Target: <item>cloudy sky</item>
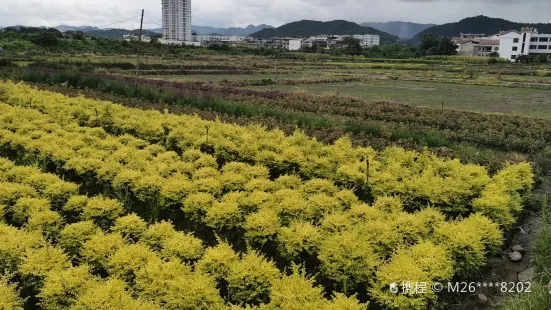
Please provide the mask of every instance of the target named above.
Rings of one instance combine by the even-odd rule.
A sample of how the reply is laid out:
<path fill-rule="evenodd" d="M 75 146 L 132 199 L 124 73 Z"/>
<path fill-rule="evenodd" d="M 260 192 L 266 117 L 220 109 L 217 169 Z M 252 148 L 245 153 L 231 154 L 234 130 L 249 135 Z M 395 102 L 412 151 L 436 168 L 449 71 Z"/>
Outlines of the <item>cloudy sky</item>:
<path fill-rule="evenodd" d="M 304 19 L 323 20 L 345 19 L 356 22 L 377 21 L 409 21 L 423 23 L 443 23 L 456 21 L 468 16 L 481 15 L 504 18 L 520 22 L 551 22 L 551 0 L 526 0 L 522 1 L 506 0 L 192 0 L 193 24 L 220 27 L 255 25 L 263 23 L 278 26 L 288 22 Z M 79 26 L 86 25 L 103 26 L 127 19 L 133 18 L 129 21 L 117 24 L 111 27 L 130 28 L 138 28 L 140 10 L 144 8 L 147 17 L 144 22 L 146 28 L 157 28 L 161 20 L 161 0 L 1 0 L 0 13 L 0 27 L 18 24 L 33 26 L 55 26 L 61 24 Z"/>

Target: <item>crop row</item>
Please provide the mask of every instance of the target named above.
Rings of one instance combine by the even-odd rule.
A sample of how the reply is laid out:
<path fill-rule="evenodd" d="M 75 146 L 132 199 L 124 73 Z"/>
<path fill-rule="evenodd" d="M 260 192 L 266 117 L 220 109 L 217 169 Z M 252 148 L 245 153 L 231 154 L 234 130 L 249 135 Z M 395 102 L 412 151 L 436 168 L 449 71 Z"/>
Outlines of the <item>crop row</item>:
<path fill-rule="evenodd" d="M 118 135 L 131 135 L 151 143 L 160 143 L 164 148 L 183 154 L 191 149 L 208 151 L 219 166 L 232 161 L 261 165 L 268 168 L 264 177 L 274 178 L 287 174 L 297 174 L 307 181 L 317 178 L 329 179 L 337 185 L 377 197 L 388 195 L 400 195 L 410 208 L 415 209 L 425 204 L 430 204 L 455 212 L 462 210 L 490 180 L 483 167 L 472 165 L 463 165 L 457 160 L 443 160 L 427 153 L 407 152 L 398 148 L 390 148 L 379 154 L 370 148 L 354 148 L 348 139 L 341 139 L 333 145 L 325 145 L 296 132 L 290 137 L 279 131 L 270 131 L 258 126 L 242 127 L 218 122 L 206 121 L 194 116 L 177 115 L 124 107 L 112 103 L 82 98 L 71 98 L 55 93 L 34 90 L 26 85 L 6 83 L 2 86 L 4 102 L 16 106 L 28 106 L 29 102 L 31 107 L 61 122 L 77 122 L 83 126 L 98 126 L 110 133 Z M 425 184 L 439 188 L 428 191 L 418 184 Z"/>
<path fill-rule="evenodd" d="M 255 252 L 238 254 L 226 243 L 221 241 L 217 246 L 205 249 L 201 241 L 190 234 L 176 231 L 170 222 L 162 222 L 150 225 L 134 214 L 126 214 L 122 204 L 115 200 L 77 195 L 77 185 L 63 181 L 54 175 L 43 173 L 35 167 L 16 166 L 8 160 L 0 158 L 0 183 L 4 190 L 0 196 L 2 210 L 0 217 L 0 304 L 9 309 L 23 309 L 23 298 L 26 306 L 49 309 L 225 309 L 224 302 L 216 286 L 218 281 L 228 281 L 223 289 L 230 303 L 255 303 L 266 301 L 268 309 L 278 309 L 290 305 L 316 306 L 322 309 L 365 309 L 354 299 L 338 293 L 332 301 L 324 298 L 322 289 L 296 267 L 286 275 L 280 274 L 274 263 Z M 306 292 L 309 296 L 293 296 L 292 292 L 297 289 Z M 20 297 L 16 287 L 25 295 Z"/>
<path fill-rule="evenodd" d="M 191 146 L 180 155 L 153 142 L 154 130 L 147 131 L 143 125 L 145 115 L 152 126 L 161 116 L 165 125 L 184 124 L 189 128 L 201 119 L 128 109 L 105 102 L 57 97 L 50 93 L 36 91 L 21 85 L 7 85 L 0 101 L 5 100 L 14 105 L 26 104 L 26 108 L 0 104 L 0 144 L 2 152 L 20 160 L 34 160 L 82 183 L 86 188 L 102 187 L 96 190 L 118 197 L 133 211 L 144 214 L 143 210 L 153 205 L 160 207 L 154 214 L 161 217 L 173 216 L 175 223 L 192 229 L 202 238 L 206 226 L 233 241 L 241 234 L 248 245 L 268 253 L 277 252 L 278 262 L 305 263 L 307 268 L 329 280 L 326 289 L 335 288 L 340 292 L 366 294 L 379 303 L 394 308 L 410 307 L 419 309 L 434 301 L 435 295 L 398 297 L 388 294 L 388 284 L 403 278 L 406 270 L 417 279 L 448 279 L 455 275 L 469 275 L 485 263 L 485 254 L 498 249 L 501 243 L 501 233 L 497 225 L 483 215 L 469 213 L 478 211 L 486 214 L 497 223 L 507 228 L 521 207 L 521 195 L 531 187 L 531 171 L 527 164 L 510 166 L 491 179 L 483 169 L 395 148 L 380 154 L 373 152 L 374 184 L 382 191 L 371 206 L 361 202 L 352 192 L 338 188 L 329 180 L 282 175 L 272 180 L 267 169 L 255 163 L 221 162 Z M 259 300 L 245 292 L 230 301 L 255 303 Z M 455 192 L 443 193 L 440 188 L 449 186 L 458 177 Z M 446 221 L 444 213 L 450 216 L 462 214 L 465 220 Z M 18 90 L 32 102 L 13 99 Z M 423 195 L 435 200 L 435 208 L 430 208 Z M 226 125 L 209 122 L 215 130 L 222 130 Z M 304 136 L 298 149 L 311 146 Z M 413 196 L 409 193 L 414 187 L 421 188 Z M 122 128 L 128 131 L 108 134 Z M 250 269 L 242 267 L 241 272 L 247 273 Z M 232 130 L 245 130 L 233 125 Z M 229 131 L 224 133 L 231 141 Z"/>
<path fill-rule="evenodd" d="M 88 75 L 74 75 L 67 73 L 37 72 L 16 72 L 16 76 L 21 79 L 35 82 L 60 83 L 67 81 L 74 87 L 95 89 L 103 92 L 114 93 L 127 97 L 137 97 L 153 102 L 165 102 L 170 104 L 191 105 L 200 109 L 211 110 L 237 116 L 244 115 L 251 117 L 258 115 L 278 118 L 284 121 L 292 113 L 309 113 L 315 116 L 303 122 L 298 116 L 293 119 L 301 126 L 307 126 L 317 118 L 316 126 L 327 127 L 337 125 L 352 133 L 367 135 L 392 141 L 412 140 L 417 143 L 431 147 L 448 147 L 455 142 L 467 143 L 471 145 L 491 148 L 498 151 L 514 151 L 526 153 L 532 153 L 540 150 L 550 142 L 551 130 L 551 122 L 547 120 L 504 115 L 488 115 L 470 112 L 420 108 L 385 102 L 374 102 L 335 96 L 317 96 L 305 94 L 259 91 L 229 87 L 220 87 L 199 83 L 182 83 L 152 80 L 140 80 L 138 90 L 134 86 L 134 79 L 119 77 L 103 77 Z"/>

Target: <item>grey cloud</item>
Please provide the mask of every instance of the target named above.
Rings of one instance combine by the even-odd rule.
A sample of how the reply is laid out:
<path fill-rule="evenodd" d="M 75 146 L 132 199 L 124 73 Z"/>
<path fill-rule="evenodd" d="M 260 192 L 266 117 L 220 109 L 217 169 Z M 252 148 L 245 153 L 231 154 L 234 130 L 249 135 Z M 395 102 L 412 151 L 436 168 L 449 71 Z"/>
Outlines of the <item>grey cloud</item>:
<path fill-rule="evenodd" d="M 519 21 L 550 22 L 551 0 L 526 0 L 522 2 L 515 2 L 508 0 L 329 0 L 192 0 L 193 16 L 193 24 L 216 26 L 242 26 L 265 23 L 277 26 L 289 22 L 303 19 L 324 20 L 344 19 L 356 22 L 397 20 L 427 23 L 443 23 L 456 21 L 465 17 L 477 15 L 485 15 Z M 0 8 L 0 25 L 5 26 L 18 24 L 54 26 L 58 24 L 85 25 L 104 25 L 139 15 L 142 8 L 146 10 L 147 17 L 144 21 L 146 27 L 158 27 L 157 23 L 161 23 L 161 0 L 135 0 L 129 1 L 113 0 L 2 0 L 3 4 Z M 136 28 L 139 24 L 139 18 L 112 27 Z"/>

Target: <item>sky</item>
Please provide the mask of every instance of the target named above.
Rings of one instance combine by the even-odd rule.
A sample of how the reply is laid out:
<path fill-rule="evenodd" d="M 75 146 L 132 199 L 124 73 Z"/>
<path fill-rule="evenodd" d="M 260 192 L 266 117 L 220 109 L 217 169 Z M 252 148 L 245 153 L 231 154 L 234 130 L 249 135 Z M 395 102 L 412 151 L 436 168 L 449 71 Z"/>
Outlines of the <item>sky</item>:
<path fill-rule="evenodd" d="M 506 0 L 192 0 L 192 25 L 223 27 L 242 27 L 252 24 L 266 24 L 277 26 L 290 22 L 305 19 L 326 21 L 338 19 L 343 19 L 359 23 L 364 22 L 408 21 L 422 23 L 434 23 L 439 24 L 457 21 L 466 17 L 481 15 L 503 18 L 518 22 L 544 22 L 551 23 L 551 0 L 526 0 L 522 1 Z M 144 27 L 148 29 L 161 27 L 161 0 L 3 0 L 0 9 L 0 26 L 22 25 L 31 26 L 55 26 L 61 24 L 76 26 L 106 26 L 115 28 L 139 28 L 139 17 L 141 9 L 145 9 Z M 126 19 L 130 20 L 115 24 Z"/>

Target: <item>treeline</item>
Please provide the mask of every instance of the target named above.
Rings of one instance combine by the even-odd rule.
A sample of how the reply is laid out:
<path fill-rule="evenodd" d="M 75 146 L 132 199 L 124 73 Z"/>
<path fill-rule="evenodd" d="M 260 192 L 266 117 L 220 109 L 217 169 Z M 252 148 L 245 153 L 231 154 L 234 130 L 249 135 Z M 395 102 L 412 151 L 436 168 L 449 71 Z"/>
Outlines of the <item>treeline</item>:
<path fill-rule="evenodd" d="M 138 43 L 134 41 L 127 41 L 118 39 L 94 37 L 79 31 L 70 31 L 63 33 L 56 29 L 48 28 L 18 27 L 20 28 L 9 27 L 0 32 L 0 45 L 7 54 L 12 53 L 25 52 L 29 55 L 35 54 L 39 55 L 45 52 L 58 53 L 93 53 L 126 55 L 137 53 Z M 302 48 L 301 52 L 324 54 L 328 56 L 337 56 L 350 55 L 357 56 L 362 55 L 369 58 L 393 58 L 397 59 L 416 58 L 432 55 L 455 55 L 456 47 L 448 38 L 436 38 L 428 34 L 419 47 L 402 44 L 392 44 L 375 46 L 370 48 L 362 48 L 360 41 L 351 37 L 345 39 L 342 45 L 337 48 L 329 49 L 323 49 L 316 46 Z M 285 51 L 267 48 L 233 47 L 225 45 L 214 45 L 206 48 L 189 46 L 162 45 L 157 38 L 153 38 L 150 42 L 142 42 L 141 53 L 154 56 L 169 55 L 188 57 L 199 54 L 257 55 L 262 56 L 272 56 L 287 57 Z"/>
<path fill-rule="evenodd" d="M 362 55 L 368 58 L 381 58 L 404 59 L 419 58 L 427 56 L 448 56 L 457 54 L 457 46 L 450 38 L 442 37 L 436 37 L 430 34 L 423 37 L 420 45 L 416 46 L 405 44 L 384 44 L 366 48 L 362 48 L 360 40 L 356 39 L 352 37 L 348 37 L 343 40 L 342 46 L 330 49 L 325 49 L 314 45 L 310 47 L 306 46 L 301 49 L 302 52 L 311 53 L 324 53 L 335 56 L 344 56 L 342 55 L 358 56 Z"/>

